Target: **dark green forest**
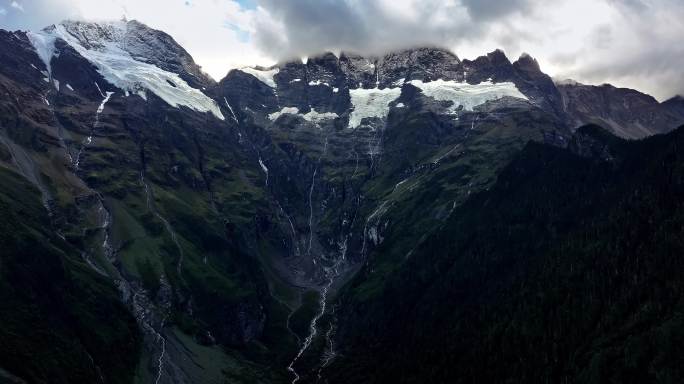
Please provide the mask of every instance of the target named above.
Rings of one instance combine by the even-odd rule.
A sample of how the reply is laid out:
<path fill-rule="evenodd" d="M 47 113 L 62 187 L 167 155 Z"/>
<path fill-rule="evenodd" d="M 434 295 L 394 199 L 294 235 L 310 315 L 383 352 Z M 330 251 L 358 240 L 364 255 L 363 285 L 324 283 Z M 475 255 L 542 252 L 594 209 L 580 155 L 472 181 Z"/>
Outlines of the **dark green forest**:
<path fill-rule="evenodd" d="M 333 383 L 483 383 L 530 382 L 549 383 L 680 383 L 684 381 L 684 150 L 684 128 L 640 141 L 623 141 L 592 125 L 578 130 L 567 149 L 530 142 L 503 171 L 492 188 L 474 195 L 454 211 L 441 230 L 426 239 L 409 255 L 395 255 L 397 259 L 404 258 L 399 271 L 387 277 L 376 300 L 366 300 L 362 288 L 364 279 L 373 274 L 373 260 L 345 290 L 341 298 L 345 312 L 341 319 L 340 338 L 347 341 L 339 357 L 325 372 Z"/>

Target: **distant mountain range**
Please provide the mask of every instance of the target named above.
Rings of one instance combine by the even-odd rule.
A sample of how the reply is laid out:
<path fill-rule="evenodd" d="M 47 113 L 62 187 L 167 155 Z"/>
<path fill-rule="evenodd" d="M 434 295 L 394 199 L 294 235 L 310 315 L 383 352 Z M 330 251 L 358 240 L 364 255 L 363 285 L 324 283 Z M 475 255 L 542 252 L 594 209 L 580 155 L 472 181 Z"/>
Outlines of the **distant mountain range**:
<path fill-rule="evenodd" d="M 681 382 L 682 302 L 682 188 L 681 127 L 684 123 L 684 100 L 680 95 L 662 103 L 636 90 L 552 80 L 529 54 L 512 63 L 500 49 L 473 60 L 462 60 L 448 50 L 432 47 L 410 49 L 375 57 L 329 53 L 273 66 L 235 69 L 215 83 L 169 35 L 136 21 L 89 23 L 69 21 L 36 32 L 0 31 L 0 247 L 0 383 L 162 383 Z"/>

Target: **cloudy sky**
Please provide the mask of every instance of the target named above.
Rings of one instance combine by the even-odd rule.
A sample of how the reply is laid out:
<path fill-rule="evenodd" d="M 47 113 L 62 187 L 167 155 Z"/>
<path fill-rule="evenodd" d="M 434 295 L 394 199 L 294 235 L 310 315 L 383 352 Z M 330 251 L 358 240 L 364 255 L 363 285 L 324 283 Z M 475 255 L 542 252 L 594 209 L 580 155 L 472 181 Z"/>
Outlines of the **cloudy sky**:
<path fill-rule="evenodd" d="M 118 19 L 125 15 L 167 32 L 189 51 L 206 72 L 219 80 L 231 68 L 247 65 L 270 64 L 283 59 L 309 56 L 318 52 L 346 50 L 369 54 L 418 45 L 439 45 L 450 49 L 462 58 L 473 58 L 501 47 L 512 61 L 525 51 L 537 58 L 545 72 L 557 78 L 570 78 L 592 84 L 609 82 L 615 85 L 635 88 L 651 94 L 662 100 L 677 94 L 684 94 L 684 0 L 324 0 L 0 0 L 0 29 L 38 29 L 65 19 L 105 20 Z"/>

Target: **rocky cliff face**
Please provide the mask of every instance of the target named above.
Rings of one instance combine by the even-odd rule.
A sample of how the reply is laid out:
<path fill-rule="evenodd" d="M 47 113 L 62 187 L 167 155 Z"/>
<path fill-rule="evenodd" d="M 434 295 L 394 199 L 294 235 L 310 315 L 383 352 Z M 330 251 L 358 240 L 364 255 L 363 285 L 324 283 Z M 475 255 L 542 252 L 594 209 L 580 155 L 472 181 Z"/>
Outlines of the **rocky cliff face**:
<path fill-rule="evenodd" d="M 212 382 L 223 379 L 283 382 L 295 377 L 310 380 L 336 356 L 337 293 L 349 280 L 364 281 L 366 298 L 374 298 L 381 283 L 472 194 L 490 187 L 502 169 L 529 140 L 567 146 L 577 120 L 604 118 L 618 134 L 639 136 L 658 132 L 681 111 L 675 99 L 663 113 L 659 106 L 635 130 L 629 116 L 615 120 L 612 106 L 627 98 L 622 93 L 601 95 L 602 103 L 584 101 L 583 93 L 554 83 L 527 54 L 512 63 L 500 50 L 463 62 L 451 52 L 435 48 L 412 49 L 376 57 L 328 53 L 302 61 L 281 63 L 273 67 L 234 69 L 218 83 L 207 77 L 172 37 L 134 21 L 107 23 L 66 22 L 39 32 L 0 32 L 0 162 L 36 186 L 51 217 L 51 228 L 78 250 L 83 266 L 120 289 L 121 298 L 135 318 L 145 340 L 136 375 L 141 382 Z M 645 108 L 653 102 L 637 96 L 633 104 Z M 593 154 L 594 145 L 582 145 Z"/>
<path fill-rule="evenodd" d="M 662 103 L 663 106 L 670 111 L 670 113 L 680 116 L 684 113 L 684 97 L 678 95 L 667 100 Z"/>
<path fill-rule="evenodd" d="M 636 139 L 658 133 L 665 133 L 680 125 L 684 120 L 684 115 L 676 97 L 667 102 L 660 103 L 652 97 L 635 90 L 614 87 L 607 84 L 596 86 L 585 85 L 570 81 L 565 81 L 556 85 L 562 97 L 564 109 L 567 113 L 569 126 L 574 128 L 585 124 L 594 123 L 604 126 L 615 134 L 625 138 Z"/>

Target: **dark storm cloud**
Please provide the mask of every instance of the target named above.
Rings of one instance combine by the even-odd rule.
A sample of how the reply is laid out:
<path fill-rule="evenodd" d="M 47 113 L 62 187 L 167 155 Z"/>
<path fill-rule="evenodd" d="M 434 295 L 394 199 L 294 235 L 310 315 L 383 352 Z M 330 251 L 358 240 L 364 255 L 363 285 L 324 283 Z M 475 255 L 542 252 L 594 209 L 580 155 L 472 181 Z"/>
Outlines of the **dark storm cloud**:
<path fill-rule="evenodd" d="M 277 20 L 286 28 L 282 30 L 274 31 L 268 23 L 257 24 L 256 42 L 266 51 L 275 52 L 279 55 L 285 55 L 304 54 L 321 50 L 331 46 L 344 45 L 354 45 L 369 38 L 370 32 L 367 28 L 366 21 L 364 14 L 344 1 L 320 0 L 298 0 L 292 1 L 264 0 L 259 3 Z"/>
<path fill-rule="evenodd" d="M 469 13 L 474 20 L 489 20 L 504 17 L 514 12 L 527 12 L 532 5 L 532 1 L 526 0 L 510 0 L 506 1 L 496 0 L 463 0 L 462 4 L 467 8 Z"/>
<path fill-rule="evenodd" d="M 375 53 L 419 44 L 440 45 L 450 45 L 461 39 L 469 39 L 481 33 L 486 24 L 477 21 L 495 19 L 527 7 L 528 0 L 513 0 L 508 6 L 496 1 L 479 2 L 472 0 L 465 2 L 425 0 L 421 1 L 406 1 L 296 0 L 289 1 L 273 0 L 260 0 L 258 4 L 265 9 L 282 28 L 276 31 L 270 23 L 257 24 L 255 40 L 263 50 L 281 57 L 302 56 L 326 50 L 349 50 L 364 53 Z"/>

